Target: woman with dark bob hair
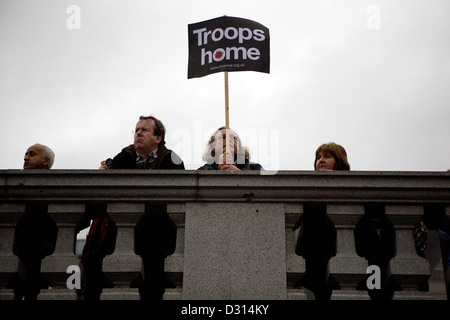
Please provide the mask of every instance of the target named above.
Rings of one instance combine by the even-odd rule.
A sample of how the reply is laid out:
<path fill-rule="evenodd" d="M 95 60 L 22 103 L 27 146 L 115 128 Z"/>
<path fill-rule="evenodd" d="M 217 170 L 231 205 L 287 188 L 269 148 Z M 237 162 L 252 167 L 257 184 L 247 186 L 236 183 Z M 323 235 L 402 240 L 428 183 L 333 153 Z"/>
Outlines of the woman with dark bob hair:
<path fill-rule="evenodd" d="M 337 232 L 333 222 L 327 215 L 326 204 L 318 202 L 303 203 L 303 213 L 296 222 L 293 229 L 298 234 L 295 253 L 305 259 L 305 273 L 293 287 L 301 286 L 308 289 L 313 292 L 316 300 L 330 300 L 333 289 L 339 289 L 339 286 L 333 278 L 329 276 L 328 267 L 328 263 L 331 257 L 336 255 L 336 242 Z M 341 146 L 333 142 L 320 145 L 316 150 L 314 164 L 314 170 L 319 171 L 350 170 L 350 166 L 348 162 L 346 150 Z"/>
<path fill-rule="evenodd" d="M 340 145 L 333 142 L 323 144 L 317 148 L 315 155 L 314 166 L 315 171 L 329 170 L 327 171 L 338 170 L 343 170 L 350 171 L 350 165 L 347 158 L 347 154 L 345 149 Z"/>

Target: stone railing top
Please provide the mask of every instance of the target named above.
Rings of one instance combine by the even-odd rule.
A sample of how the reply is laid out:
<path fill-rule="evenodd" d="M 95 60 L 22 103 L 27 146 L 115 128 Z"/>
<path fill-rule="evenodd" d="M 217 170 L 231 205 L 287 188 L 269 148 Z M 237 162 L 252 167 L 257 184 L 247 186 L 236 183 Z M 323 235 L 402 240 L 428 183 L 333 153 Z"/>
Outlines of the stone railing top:
<path fill-rule="evenodd" d="M 151 171 L 128 170 L 0 170 L 0 202 L 20 202 L 39 199 L 51 201 L 84 201 L 94 199 L 116 202 L 149 201 L 167 201 L 172 202 L 195 201 L 247 201 L 294 202 L 315 201 L 331 203 L 376 202 L 408 204 L 421 203 L 442 203 L 446 205 L 450 204 L 450 172 L 408 172 L 386 171 L 334 171 L 326 172 L 304 171 L 280 171 L 276 172 L 240 171 L 155 170 Z"/>

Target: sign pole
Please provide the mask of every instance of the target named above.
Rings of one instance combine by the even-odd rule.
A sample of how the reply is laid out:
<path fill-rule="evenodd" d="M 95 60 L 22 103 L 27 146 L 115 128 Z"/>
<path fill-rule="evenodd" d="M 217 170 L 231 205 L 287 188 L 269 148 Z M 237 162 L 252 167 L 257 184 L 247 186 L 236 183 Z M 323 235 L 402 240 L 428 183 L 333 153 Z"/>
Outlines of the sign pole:
<path fill-rule="evenodd" d="M 228 84 L 228 71 L 224 71 L 225 87 L 225 122 L 227 131 L 226 134 L 227 141 L 228 141 L 228 137 L 229 121 L 229 103 Z M 226 17 L 226 15 L 223 16 Z M 227 151 L 228 153 L 228 148 Z M 228 146 L 228 143 L 227 144 Z"/>
<path fill-rule="evenodd" d="M 228 90 L 228 71 L 225 71 L 224 73 L 225 85 L 225 114 L 226 134 L 226 154 L 229 154 L 229 128 L 229 95 Z M 226 161 L 224 158 L 224 163 L 226 163 Z"/>
<path fill-rule="evenodd" d="M 228 83 L 228 71 L 226 71 L 224 72 L 225 84 L 225 115 L 226 129 L 229 129 L 229 102 Z"/>

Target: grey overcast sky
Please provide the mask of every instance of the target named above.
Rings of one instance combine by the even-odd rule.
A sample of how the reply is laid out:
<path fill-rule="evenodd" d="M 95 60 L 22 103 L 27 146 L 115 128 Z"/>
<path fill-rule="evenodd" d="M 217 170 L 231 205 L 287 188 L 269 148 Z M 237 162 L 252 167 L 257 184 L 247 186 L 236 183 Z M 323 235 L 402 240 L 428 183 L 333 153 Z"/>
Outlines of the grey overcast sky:
<path fill-rule="evenodd" d="M 272 170 L 312 170 L 315 150 L 322 143 L 333 141 L 345 146 L 353 171 L 445 171 L 450 169 L 450 1 L 446 0 L 236 0 L 219 1 L 79 0 L 0 0 L 0 140 L 1 146 L 0 169 L 21 169 L 26 148 L 35 143 L 47 144 L 57 154 L 53 169 L 97 169 L 103 159 L 114 156 L 134 139 L 132 133 L 139 116 L 152 114 L 163 121 L 167 129 L 166 144 L 182 157 L 187 169 L 196 169 L 203 163 L 201 156 L 208 137 L 220 126 L 225 124 L 224 75 L 220 73 L 187 80 L 188 46 L 188 25 L 225 15 L 254 20 L 270 29 L 271 62 L 270 74 L 249 71 L 229 73 L 230 125 L 250 148 L 253 160 Z"/>

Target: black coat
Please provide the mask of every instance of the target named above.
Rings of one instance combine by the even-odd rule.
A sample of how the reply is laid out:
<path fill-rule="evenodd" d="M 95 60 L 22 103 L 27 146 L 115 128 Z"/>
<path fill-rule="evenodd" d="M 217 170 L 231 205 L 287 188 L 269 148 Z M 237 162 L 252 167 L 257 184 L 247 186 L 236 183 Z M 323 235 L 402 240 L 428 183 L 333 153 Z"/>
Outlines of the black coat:
<path fill-rule="evenodd" d="M 163 257 L 173 254 L 175 250 L 177 231 L 175 223 L 167 213 L 166 203 L 157 203 L 159 204 L 148 203 L 146 206 L 146 211 L 136 224 L 135 231 L 135 253 L 142 256 L 156 256 Z M 164 146 L 158 146 L 157 158 L 151 163 L 147 169 L 176 169 L 185 170 L 184 163 L 178 155 Z M 130 145 L 122 150 L 119 154 L 114 157 L 109 168 L 114 169 L 138 169 L 136 163 L 136 151 L 134 145 Z"/>
<path fill-rule="evenodd" d="M 156 160 L 152 163 L 150 165 L 148 169 L 178 169 L 185 170 L 184 164 L 180 157 L 173 151 L 168 149 L 164 146 L 158 147 L 157 156 Z M 138 169 L 136 162 L 136 150 L 134 145 L 130 145 L 126 147 L 118 154 L 112 159 L 112 162 L 109 166 L 110 169 Z"/>
<path fill-rule="evenodd" d="M 330 259 L 331 257 L 336 255 L 336 241 L 337 233 L 334 224 L 326 213 L 326 205 L 322 204 L 304 204 L 304 211 L 303 215 L 299 217 L 293 229 L 302 228 L 299 237 L 296 249 L 296 254 L 305 258 L 315 257 L 316 258 Z"/>
<path fill-rule="evenodd" d="M 19 258 L 23 262 L 29 259 L 42 259 L 46 256 L 53 254 L 56 246 L 58 228 L 56 224 L 48 214 L 47 211 L 47 203 L 36 203 L 27 203 L 25 212 L 23 213 L 18 222 L 15 229 L 13 251 Z"/>

